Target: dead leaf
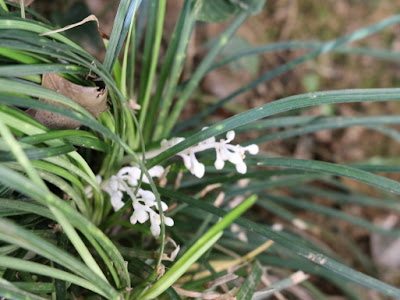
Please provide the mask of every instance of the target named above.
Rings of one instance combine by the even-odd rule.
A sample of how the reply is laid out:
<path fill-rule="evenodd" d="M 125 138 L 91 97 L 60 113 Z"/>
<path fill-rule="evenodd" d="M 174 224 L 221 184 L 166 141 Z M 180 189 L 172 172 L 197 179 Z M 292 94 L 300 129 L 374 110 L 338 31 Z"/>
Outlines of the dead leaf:
<path fill-rule="evenodd" d="M 81 86 L 73 83 L 58 74 L 43 74 L 42 79 L 42 86 L 59 93 L 73 100 L 86 109 L 95 117 L 96 117 L 108 109 L 107 102 L 107 88 L 102 89 L 98 87 L 91 87 Z M 40 110 L 31 110 L 29 113 L 38 121 L 44 125 L 52 129 L 74 129 L 82 125 L 81 123 L 71 119 L 52 112 Z M 64 107 L 66 106 L 47 99 L 38 99 L 41 101 Z"/>
<path fill-rule="evenodd" d="M 34 0 L 24 0 L 24 5 L 25 7 L 31 4 Z M 10 0 L 10 2 L 18 3 L 19 5 L 20 1 L 21 0 Z"/>

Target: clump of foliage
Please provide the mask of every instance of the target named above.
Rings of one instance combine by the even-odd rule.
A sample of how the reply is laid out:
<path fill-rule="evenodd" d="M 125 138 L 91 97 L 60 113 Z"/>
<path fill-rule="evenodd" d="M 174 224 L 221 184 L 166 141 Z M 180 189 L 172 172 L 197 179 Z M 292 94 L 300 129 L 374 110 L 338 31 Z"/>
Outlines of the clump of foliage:
<path fill-rule="evenodd" d="M 347 52 L 396 59 L 391 51 L 345 47 L 346 43 L 364 38 L 400 22 L 400 16 L 393 16 L 337 39 L 326 42 L 284 42 L 246 49 L 218 61 L 218 56 L 246 18 L 262 10 L 265 0 L 185 0 L 164 56 L 160 56 L 166 0 L 121 0 L 111 35 L 105 42 L 107 47 L 104 61 L 100 62 L 33 11 L 7 1 L 0 0 L 0 242 L 0 295 L 8 299 L 91 298 L 97 295 L 107 299 L 139 299 L 230 296 L 245 299 L 266 297 L 297 284 L 313 298 L 324 299 L 324 291 L 307 279 L 309 275 L 324 278 L 350 299 L 362 298 L 363 290 L 353 289 L 356 284 L 400 299 L 400 290 L 346 265 L 342 258 L 307 237 L 317 225 L 296 215 L 295 207 L 338 219 L 383 235 L 400 237 L 399 231 L 380 228 L 367 220 L 312 202 L 309 195 L 319 195 L 337 203 L 355 203 L 397 212 L 400 183 L 373 173 L 384 171 L 399 172 L 398 167 L 387 164 L 342 165 L 312 160 L 266 157 L 257 145 L 268 141 L 302 135 L 324 129 L 336 129 L 358 125 L 398 138 L 387 125 L 399 123 L 398 116 L 384 116 L 344 118 L 333 116 L 306 117 L 287 112 L 318 105 L 357 102 L 399 100 L 399 89 L 375 89 L 324 91 L 291 96 L 244 112 L 215 124 L 207 124 L 207 117 L 236 96 L 305 62 L 327 52 Z M 188 104 L 200 81 L 211 70 L 251 54 L 296 48 L 309 49 L 308 53 L 263 75 L 184 122 L 179 122 L 183 108 Z M 231 21 L 185 83 L 180 81 L 190 38 L 198 20 L 208 22 Z M 347 177 L 367 184 L 380 190 L 380 197 L 368 197 L 344 187 L 339 177 Z M 353 242 L 345 245 L 357 257 L 365 272 L 376 277 L 375 265 Z M 263 209 L 282 219 L 280 224 L 265 219 L 257 212 Z M 267 266 L 270 274 L 282 279 L 269 286 L 265 279 Z M 318 230 L 332 240 L 336 237 L 331 229 L 318 226 Z M 259 133 L 259 138 L 248 140 L 245 133 L 251 130 Z M 238 133 L 244 141 L 240 146 L 233 140 Z M 327 191 L 314 183 L 335 188 L 334 192 Z"/>

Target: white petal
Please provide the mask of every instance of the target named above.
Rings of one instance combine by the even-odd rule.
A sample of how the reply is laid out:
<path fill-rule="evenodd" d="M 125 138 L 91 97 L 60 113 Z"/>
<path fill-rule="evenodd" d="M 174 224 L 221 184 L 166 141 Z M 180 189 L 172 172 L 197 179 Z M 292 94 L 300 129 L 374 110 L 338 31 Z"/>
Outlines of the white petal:
<path fill-rule="evenodd" d="M 88 185 L 90 186 L 86 186 L 84 190 L 87 197 L 88 199 L 89 197 L 89 199 L 93 197 L 93 190 L 92 186 Z"/>
<path fill-rule="evenodd" d="M 136 224 L 138 220 L 137 219 L 135 214 L 132 214 L 130 218 L 130 223 L 134 225 L 135 224 Z"/>
<path fill-rule="evenodd" d="M 259 148 L 258 145 L 254 144 L 253 144 L 251 145 L 250 145 L 246 147 L 245 146 L 245 150 L 249 152 L 250 154 L 254 155 L 258 153 L 259 152 Z"/>
<path fill-rule="evenodd" d="M 158 178 L 162 176 L 164 172 L 164 168 L 161 166 L 157 165 L 153 167 L 154 168 L 149 169 L 149 173 L 151 177 L 156 177 Z"/>
<path fill-rule="evenodd" d="M 228 160 L 231 154 L 231 152 L 226 149 L 227 148 L 223 146 L 223 147 L 220 148 L 220 151 L 221 159 L 225 161 Z"/>
<path fill-rule="evenodd" d="M 111 199 L 111 203 L 114 209 L 114 211 L 117 211 L 123 207 L 125 203 L 121 200 L 117 199 Z"/>
<path fill-rule="evenodd" d="M 170 227 L 174 225 L 174 223 L 173 219 L 169 217 L 165 217 L 164 220 L 166 226 L 170 226 Z"/>
<path fill-rule="evenodd" d="M 147 200 L 154 201 L 156 198 L 153 192 L 141 189 L 139 189 L 138 194 L 142 196 L 142 198 L 146 199 Z"/>
<path fill-rule="evenodd" d="M 243 162 L 241 163 L 236 164 L 236 169 L 239 173 L 244 174 L 247 172 L 247 165 Z"/>
<path fill-rule="evenodd" d="M 228 143 L 232 141 L 235 137 L 235 133 L 232 129 L 231 131 L 228 131 L 226 135 L 227 140 L 224 142 Z"/>
<path fill-rule="evenodd" d="M 116 203 L 122 201 L 123 195 L 121 191 L 112 191 L 112 193 L 110 195 L 111 200 L 112 204 L 114 202 Z"/>
<path fill-rule="evenodd" d="M 161 230 L 160 226 L 154 223 L 152 223 L 150 227 L 151 233 L 152 231 L 153 236 L 158 237 L 160 234 Z"/>
<path fill-rule="evenodd" d="M 102 177 L 100 175 L 96 175 L 95 178 L 96 178 L 96 182 L 99 184 L 101 184 L 102 180 Z"/>
<path fill-rule="evenodd" d="M 162 210 L 165 211 L 168 209 L 168 206 L 165 202 L 161 201 Z M 158 209 L 158 206 L 157 207 Z"/>
<path fill-rule="evenodd" d="M 221 156 L 220 149 L 218 148 L 216 148 L 216 160 L 214 164 L 214 165 L 217 170 L 219 170 L 223 169 L 225 163 Z"/>
<path fill-rule="evenodd" d="M 219 170 L 223 169 L 225 163 L 222 159 L 217 157 L 216 161 L 215 161 L 214 165 L 217 170 Z"/>
<path fill-rule="evenodd" d="M 108 187 L 112 190 L 118 190 L 119 188 L 119 184 L 118 179 L 117 177 L 113 175 L 110 179 L 109 184 L 106 186 Z"/>
<path fill-rule="evenodd" d="M 191 160 L 189 156 L 190 155 L 180 153 L 180 154 L 177 155 L 181 156 L 184 162 L 185 167 L 189 170 L 191 169 L 192 165 Z"/>
<path fill-rule="evenodd" d="M 243 159 L 240 154 L 236 153 L 230 153 L 230 154 L 229 158 L 228 158 L 230 162 L 234 164 L 238 164 L 243 163 Z"/>
<path fill-rule="evenodd" d="M 197 162 L 197 164 L 193 166 L 192 172 L 196 177 L 201 178 L 204 176 L 205 172 L 205 168 L 204 164 Z"/>
<path fill-rule="evenodd" d="M 145 211 L 145 206 L 144 206 L 140 204 L 136 204 L 132 207 L 134 208 L 134 213 L 133 213 L 136 217 L 139 223 L 143 223 L 147 221 L 149 218 L 149 216 L 146 210 Z"/>

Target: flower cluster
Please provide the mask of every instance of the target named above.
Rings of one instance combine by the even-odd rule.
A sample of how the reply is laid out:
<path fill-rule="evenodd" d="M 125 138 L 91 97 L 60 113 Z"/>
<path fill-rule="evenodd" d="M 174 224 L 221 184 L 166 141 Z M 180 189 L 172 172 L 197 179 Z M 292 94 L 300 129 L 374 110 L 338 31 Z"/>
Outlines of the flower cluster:
<path fill-rule="evenodd" d="M 101 179 L 98 175 L 97 179 L 103 190 L 109 194 L 112 206 L 116 212 L 126 204 L 122 200 L 124 195 L 128 195 L 132 200 L 133 212 L 130 218 L 131 224 L 143 223 L 150 219 L 151 226 L 150 228 L 153 235 L 157 237 L 160 233 L 161 218 L 155 195 L 150 191 L 138 187 L 140 180 L 149 184 L 149 179 L 142 172 L 139 167 L 135 166 L 123 167 L 120 171 L 105 182 L 101 183 Z M 255 144 L 244 147 L 230 144 L 235 136 L 235 131 L 228 131 L 225 138 L 218 141 L 213 137 L 201 142 L 196 145 L 184 150 L 176 155 L 182 157 L 185 167 L 194 175 L 199 178 L 203 177 L 205 172 L 205 165 L 197 160 L 196 153 L 204 151 L 208 149 L 215 149 L 216 153 L 215 168 L 219 170 L 223 168 L 227 160 L 235 165 L 238 172 L 243 174 L 247 172 L 247 166 L 244 161 L 246 151 L 253 155 L 258 154 L 259 148 Z M 159 150 L 146 153 L 146 159 L 150 158 L 183 141 L 183 137 L 179 137 L 168 140 L 163 140 Z M 166 170 L 161 166 L 155 166 L 149 170 L 149 176 L 154 177 L 161 178 Z M 170 217 L 164 217 L 164 223 L 168 226 L 173 226 L 174 222 Z M 91 188 L 87 188 L 86 192 L 89 198 L 93 195 Z M 162 211 L 167 210 L 168 206 L 161 201 Z"/>
<path fill-rule="evenodd" d="M 203 177 L 205 172 L 205 166 L 196 159 L 195 153 L 214 148 L 216 152 L 216 160 L 214 164 L 215 168 L 219 170 L 223 168 L 226 160 L 235 165 L 238 172 L 244 175 L 247 171 L 247 166 L 244 161 L 245 155 L 245 151 L 253 155 L 257 154 L 259 150 L 258 146 L 254 144 L 245 147 L 229 144 L 235 138 L 235 131 L 228 131 L 226 135 L 226 139 L 221 139 L 217 142 L 215 137 L 210 138 L 177 154 L 178 156 L 182 157 L 185 167 L 194 175 L 199 178 Z M 161 143 L 161 148 L 164 150 L 169 148 L 183 141 L 185 139 L 180 137 L 179 138 L 175 138 L 168 141 L 164 139 Z"/>
<path fill-rule="evenodd" d="M 117 174 L 112 176 L 109 180 L 101 184 L 102 188 L 110 195 L 111 203 L 115 211 L 121 209 L 125 204 L 122 200 L 125 192 L 132 200 L 133 212 L 130 218 L 131 224 L 143 223 L 149 220 L 151 224 L 150 229 L 154 236 L 159 236 L 160 232 L 161 217 L 159 213 L 156 198 L 153 192 L 139 188 L 137 189 L 141 175 L 140 167 L 134 166 L 132 167 L 123 167 Z M 149 169 L 150 176 L 160 178 L 164 172 L 164 168 L 159 165 Z M 164 217 L 165 226 L 173 226 L 174 222 L 170 217 Z M 168 206 L 163 202 L 161 202 L 162 211 L 168 210 Z M 143 174 L 142 182 L 149 183 L 149 179 Z"/>

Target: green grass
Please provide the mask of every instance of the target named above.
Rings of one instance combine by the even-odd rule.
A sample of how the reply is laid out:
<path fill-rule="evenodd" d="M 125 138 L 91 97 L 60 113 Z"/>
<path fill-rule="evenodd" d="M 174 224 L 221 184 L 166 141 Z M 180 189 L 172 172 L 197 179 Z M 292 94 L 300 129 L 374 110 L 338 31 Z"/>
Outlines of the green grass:
<path fill-rule="evenodd" d="M 161 51 L 166 0 L 153 1 L 147 6 L 136 0 L 121 0 L 102 63 L 62 33 L 39 36 L 55 29 L 31 10 L 0 0 L 0 233 L 0 296 L 12 299 L 65 299 L 73 297 L 116 299 L 180 299 L 184 297 L 172 287 L 179 282 L 182 288 L 195 293 L 224 293 L 220 286 L 208 289 L 203 285 L 227 274 L 227 268 L 214 267 L 227 261 L 235 266 L 234 274 L 243 284 L 230 280 L 225 284 L 238 299 L 251 299 L 255 292 L 270 293 L 269 288 L 290 293 L 287 288 L 298 285 L 317 299 L 325 299 L 331 289 L 349 299 L 362 299 L 369 290 L 400 299 L 400 290 L 379 279 L 378 266 L 349 233 L 342 232 L 341 245 L 349 254 L 345 257 L 322 245 L 334 243 L 337 233 L 333 227 L 310 218 L 310 213 L 373 233 L 399 238 L 398 230 L 381 228 L 365 217 L 353 215 L 341 210 L 341 205 L 352 204 L 364 209 L 379 209 L 386 213 L 399 213 L 400 182 L 374 173 L 399 171 L 395 158 L 382 157 L 377 164 L 373 160 L 343 164 L 321 161 L 266 156 L 263 143 L 306 135 L 323 130 L 337 130 L 361 125 L 398 142 L 400 138 L 394 126 L 399 123 L 398 115 L 344 117 L 337 115 L 311 117 L 298 114 L 304 109 L 324 105 L 398 101 L 400 89 L 393 88 L 353 89 L 314 92 L 289 96 L 243 112 L 202 129 L 200 125 L 208 123 L 208 116 L 239 95 L 321 55 L 354 54 L 398 62 L 398 54 L 388 49 L 352 47 L 346 44 L 377 34 L 399 23 L 400 16 L 395 15 L 328 42 L 287 41 L 241 50 L 229 57 L 219 59 L 224 47 L 248 18 L 262 9 L 263 1 L 185 1 L 165 51 Z M 183 109 L 195 95 L 203 96 L 197 87 L 208 72 L 245 56 L 300 48 L 309 52 L 258 77 L 184 122 L 180 120 Z M 59 74 L 77 85 L 92 86 L 100 80 L 108 88 L 109 110 L 96 118 L 74 100 L 72 94 L 41 87 L 42 74 Z M 218 37 L 185 83 L 181 82 L 189 41 L 196 27 L 197 19 L 207 22 L 229 20 L 229 25 Z M 55 130 L 44 126 L 30 115 L 28 109 L 43 110 L 72 119 L 82 124 L 79 129 Z M 364 183 L 374 190 L 374 195 L 366 195 L 343 184 L 342 177 Z M 301 269 L 315 280 L 324 280 L 329 287 L 314 285 L 313 281 L 297 282 L 289 275 Z M 262 272 L 266 266 L 281 280 L 267 287 Z M 164 258 L 176 248 L 167 243 L 171 237 L 181 247 L 173 261 Z M 244 139 L 240 149 L 232 139 L 232 129 Z M 250 252 L 273 240 L 273 245 L 262 253 Z M 194 276 L 194 281 L 184 283 L 179 281 L 182 275 Z M 176 143 L 168 147 L 159 145 L 164 138 Z M 248 199 L 234 209 L 231 205 L 240 198 Z M 131 108 L 133 99 L 142 107 L 136 112 Z M 311 200 L 314 196 L 327 200 L 325 205 Z M 139 8 L 147 19 L 134 19 Z M 157 165 L 169 170 L 155 176 Z M 253 144 L 261 145 L 260 153 L 247 147 Z M 215 152 L 205 150 L 213 147 L 219 156 L 215 165 Z M 240 226 L 239 232 L 232 230 L 233 222 Z M 276 222 L 283 224 L 283 230 L 276 230 Z M 237 154 L 219 152 L 229 148 Z M 175 139 L 182 136 L 186 138 L 177 144 Z M 148 207 L 145 214 L 140 205 Z M 246 159 L 241 156 L 247 148 Z"/>

